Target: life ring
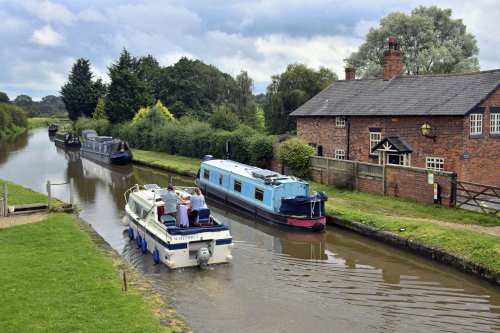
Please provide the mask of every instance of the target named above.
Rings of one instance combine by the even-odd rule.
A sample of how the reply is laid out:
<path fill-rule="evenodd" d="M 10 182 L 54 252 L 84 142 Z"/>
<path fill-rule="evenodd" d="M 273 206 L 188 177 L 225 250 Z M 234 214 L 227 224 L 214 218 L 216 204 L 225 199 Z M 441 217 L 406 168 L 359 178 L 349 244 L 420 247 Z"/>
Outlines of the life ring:
<path fill-rule="evenodd" d="M 130 226 L 128 230 L 129 239 L 132 240 L 134 239 L 134 231 Z"/>
<path fill-rule="evenodd" d="M 153 252 L 153 259 L 155 264 L 158 264 L 160 260 L 158 248 L 157 250 L 156 246 Z"/>
<path fill-rule="evenodd" d="M 139 248 L 141 247 L 142 239 L 141 235 L 139 234 L 138 234 L 136 239 L 136 243 Z"/>
<path fill-rule="evenodd" d="M 145 237 L 142 241 L 141 246 L 141 251 L 144 255 L 147 251 L 147 242 Z"/>

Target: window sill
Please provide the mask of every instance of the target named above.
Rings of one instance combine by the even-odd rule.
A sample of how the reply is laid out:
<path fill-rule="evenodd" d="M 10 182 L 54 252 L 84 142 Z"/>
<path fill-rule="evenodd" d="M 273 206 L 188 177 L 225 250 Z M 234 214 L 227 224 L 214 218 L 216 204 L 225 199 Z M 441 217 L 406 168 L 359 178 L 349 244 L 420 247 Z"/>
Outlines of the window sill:
<path fill-rule="evenodd" d="M 482 134 L 471 134 L 469 138 L 472 139 L 480 139 L 484 138 L 484 135 Z"/>

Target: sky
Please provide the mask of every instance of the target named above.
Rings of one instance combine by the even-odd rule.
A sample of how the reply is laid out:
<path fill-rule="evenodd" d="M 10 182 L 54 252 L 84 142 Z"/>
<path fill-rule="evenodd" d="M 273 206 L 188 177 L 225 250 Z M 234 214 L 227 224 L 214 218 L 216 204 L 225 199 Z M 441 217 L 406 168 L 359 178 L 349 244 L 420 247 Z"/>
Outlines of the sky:
<path fill-rule="evenodd" d="M 380 19 L 395 11 L 410 14 L 411 10 L 421 5 L 453 9 L 453 19 L 462 18 L 468 31 L 476 36 L 481 70 L 500 69 L 500 26 L 497 21 L 500 16 L 500 0 L 442 0 L 438 1 L 390 0 L 261 0 L 257 1 L 239 0 L 153 0 L 149 1 L 115 0 L 68 1 L 62 0 L 0 0 L 0 89 L 12 100 L 22 93 L 38 100 L 47 95 L 59 95 L 60 88 L 67 80 L 74 62 L 81 57 L 90 61 L 94 75 L 109 83 L 108 67 L 117 60 L 124 47 L 135 57 L 153 55 L 162 66 L 174 65 L 182 56 L 213 65 L 234 77 L 244 69 L 254 81 L 254 94 L 263 93 L 270 82 L 272 75 L 282 73 L 290 63 L 302 63 L 314 69 L 324 66 L 334 71 L 341 80 L 345 78 L 343 61 L 362 44 L 370 27 L 378 27 Z"/>

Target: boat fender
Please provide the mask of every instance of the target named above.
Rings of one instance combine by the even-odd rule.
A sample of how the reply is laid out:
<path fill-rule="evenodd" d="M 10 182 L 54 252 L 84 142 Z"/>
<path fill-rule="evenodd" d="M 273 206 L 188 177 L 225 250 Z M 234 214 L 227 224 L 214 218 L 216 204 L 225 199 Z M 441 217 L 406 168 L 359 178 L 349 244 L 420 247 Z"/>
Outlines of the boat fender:
<path fill-rule="evenodd" d="M 134 239 L 134 230 L 130 227 L 129 226 L 128 231 L 129 239 L 132 240 Z"/>
<path fill-rule="evenodd" d="M 139 234 L 138 233 L 136 240 L 137 246 L 140 248 L 141 247 L 142 239 L 141 235 Z"/>
<path fill-rule="evenodd" d="M 155 264 L 158 264 L 160 260 L 158 248 L 157 250 L 156 246 L 153 252 L 153 259 Z"/>
<path fill-rule="evenodd" d="M 141 251 L 144 255 L 147 251 L 147 244 L 146 239 L 145 237 L 142 241 L 141 246 Z"/>
<path fill-rule="evenodd" d="M 312 228 L 314 231 L 319 232 L 325 230 L 325 225 L 321 223 L 317 222 L 317 224 L 316 222 Z"/>

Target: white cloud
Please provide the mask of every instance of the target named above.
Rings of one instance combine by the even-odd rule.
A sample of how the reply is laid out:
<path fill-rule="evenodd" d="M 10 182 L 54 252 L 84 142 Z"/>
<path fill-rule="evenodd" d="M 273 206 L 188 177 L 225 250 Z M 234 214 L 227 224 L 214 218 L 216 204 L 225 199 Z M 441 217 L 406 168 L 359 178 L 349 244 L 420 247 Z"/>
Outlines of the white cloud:
<path fill-rule="evenodd" d="M 62 35 L 52 29 L 50 25 L 46 25 L 41 29 L 36 30 L 33 32 L 32 41 L 33 41 L 38 44 L 48 46 L 57 46 L 61 44 L 63 42 L 64 38 Z"/>
<path fill-rule="evenodd" d="M 29 1 L 24 0 L 20 4 L 29 12 L 37 17 L 44 22 L 49 23 L 58 23 L 66 25 L 71 25 L 74 21 L 75 18 L 72 12 L 63 5 L 59 3 L 54 3 L 50 1 Z"/>

